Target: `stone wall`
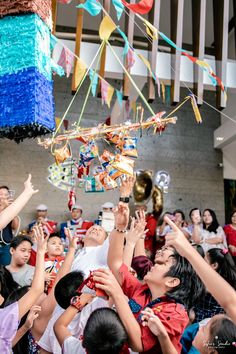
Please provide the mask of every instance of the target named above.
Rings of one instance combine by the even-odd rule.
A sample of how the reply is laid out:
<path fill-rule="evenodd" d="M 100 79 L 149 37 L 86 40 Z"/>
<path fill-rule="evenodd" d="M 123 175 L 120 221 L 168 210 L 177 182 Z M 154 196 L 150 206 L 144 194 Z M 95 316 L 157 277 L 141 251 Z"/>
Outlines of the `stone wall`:
<path fill-rule="evenodd" d="M 201 108 L 203 123 L 199 126 L 195 121 L 190 102 L 184 105 L 177 113 L 178 120 L 176 125 L 169 125 L 166 130 L 161 136 L 153 135 L 151 131 L 143 131 L 143 138 L 139 139 L 138 146 L 139 157 L 136 162 L 136 168 L 168 171 L 171 177 L 171 181 L 168 194 L 164 197 L 166 210 L 173 210 L 180 207 L 187 215 L 191 208 L 197 206 L 202 209 L 208 207 L 213 208 L 216 212 L 220 222 L 224 223 L 224 198 L 222 169 L 217 169 L 217 164 L 222 161 L 222 153 L 213 149 L 213 133 L 220 123 L 220 115 L 206 105 Z M 28 173 L 32 173 L 34 185 L 41 191 L 32 198 L 21 214 L 23 227 L 34 217 L 35 206 L 40 203 L 48 204 L 49 216 L 60 222 L 67 217 L 67 193 L 59 190 L 47 182 L 47 167 L 55 161 L 48 151 L 37 145 L 37 140 L 28 140 L 18 145 L 10 140 L 0 140 L 0 184 L 6 184 L 18 194 L 22 189 L 23 183 Z M 117 191 L 113 192 L 86 194 L 82 190 L 77 190 L 78 202 L 84 206 L 84 217 L 93 220 L 97 216 L 101 204 L 107 201 L 117 202 L 118 196 Z M 101 104 L 100 99 L 90 97 L 82 121 L 81 126 L 91 126 L 103 121 L 110 115 L 109 109 Z M 72 97 L 70 93 L 70 80 L 63 78 L 55 78 L 55 87 L 56 115 L 60 118 L 65 111 Z M 78 119 L 86 93 L 88 82 L 85 83 L 77 97 L 68 115 L 68 119 L 72 122 Z M 151 105 L 155 112 L 165 110 L 169 112 L 173 107 L 162 104 L 159 98 Z M 215 101 L 215 94 L 211 92 L 205 92 L 204 99 L 213 105 Z M 73 145 L 74 155 L 78 154 L 79 143 Z M 120 85 L 117 81 L 113 84 L 119 89 Z M 186 96 L 186 91 L 182 91 L 182 98 Z M 145 118 L 149 117 L 149 113 L 145 112 Z"/>

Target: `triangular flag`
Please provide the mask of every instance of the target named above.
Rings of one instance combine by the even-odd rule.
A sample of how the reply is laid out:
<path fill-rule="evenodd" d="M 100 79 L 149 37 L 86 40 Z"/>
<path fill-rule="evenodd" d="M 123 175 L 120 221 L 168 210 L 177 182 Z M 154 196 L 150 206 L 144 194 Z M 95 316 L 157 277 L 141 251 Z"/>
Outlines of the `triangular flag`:
<path fill-rule="evenodd" d="M 53 50 L 58 40 L 57 39 L 52 33 L 50 36 L 50 49 Z"/>
<path fill-rule="evenodd" d="M 69 77 L 71 72 L 74 59 L 74 55 L 65 47 L 63 47 L 60 57 L 58 61 L 58 65 L 59 65 L 64 68 L 65 72 L 66 72 L 66 76 Z"/>
<path fill-rule="evenodd" d="M 115 24 L 110 17 L 106 16 L 105 16 L 102 21 L 99 28 L 99 35 L 101 40 L 106 41 L 110 38 L 111 33 L 116 29 L 116 25 Z"/>
<path fill-rule="evenodd" d="M 134 50 L 130 48 L 129 49 L 127 55 L 127 68 L 128 70 L 132 68 L 135 62 L 134 54 Z"/>
<path fill-rule="evenodd" d="M 114 93 L 114 89 L 110 84 L 108 87 L 107 100 L 107 104 L 110 109 L 110 103 Z"/>
<path fill-rule="evenodd" d="M 61 122 L 61 118 L 57 117 L 55 117 L 55 121 L 56 129 L 57 130 Z M 61 127 L 60 130 L 58 131 L 61 131 Z"/>
<path fill-rule="evenodd" d="M 122 2 L 120 1 L 122 0 L 112 0 L 112 2 L 116 10 L 117 14 L 118 21 L 119 20 L 120 20 L 122 14 L 124 9 L 124 6 Z"/>
<path fill-rule="evenodd" d="M 77 8 L 84 9 L 88 12 L 93 16 L 97 16 L 101 11 L 102 7 L 98 0 L 85 0 L 87 1 L 83 4 L 80 4 L 76 6 Z"/>
<path fill-rule="evenodd" d="M 146 27 L 146 31 L 149 36 L 154 40 L 157 40 L 158 38 L 158 32 L 157 28 L 156 28 L 148 21 L 144 19 L 143 19 L 145 27 Z"/>
<path fill-rule="evenodd" d="M 141 0 L 139 3 L 135 4 L 131 4 L 127 2 L 124 0 L 122 0 L 122 2 L 124 5 L 135 13 L 144 14 L 148 13 L 152 8 L 153 4 L 153 0 Z"/>
<path fill-rule="evenodd" d="M 96 94 L 96 92 L 98 81 L 98 75 L 92 70 L 90 70 L 89 74 L 91 82 L 91 91 L 94 98 Z"/>
<path fill-rule="evenodd" d="M 116 89 L 116 94 L 118 102 L 120 106 L 121 108 L 122 106 L 123 100 L 123 96 L 122 91 L 120 91 Z"/>
<path fill-rule="evenodd" d="M 120 34 L 123 38 L 125 42 L 125 44 L 122 55 L 125 56 L 126 56 L 130 47 L 130 45 L 127 37 L 123 31 L 118 27 L 117 28 L 117 29 Z"/>
<path fill-rule="evenodd" d="M 102 104 L 104 104 L 104 101 L 110 108 L 110 103 L 114 92 L 114 88 L 110 85 L 109 84 L 108 82 L 103 79 L 101 79 L 101 92 L 102 100 Z"/>
<path fill-rule="evenodd" d="M 86 71 L 86 65 L 81 59 L 77 57 L 77 61 L 75 63 L 76 72 L 75 81 L 75 87 L 77 88 L 79 84 L 84 76 Z"/>
<path fill-rule="evenodd" d="M 200 112 L 195 98 L 194 94 L 190 94 L 189 97 L 190 95 L 191 102 L 195 117 L 196 120 L 198 124 L 202 123 L 202 120 Z"/>
<path fill-rule="evenodd" d="M 142 56 L 144 55 L 138 54 L 139 57 L 143 62 L 147 68 L 150 74 L 156 82 L 156 79 L 157 81 L 155 74 L 152 72 L 150 63 L 149 62 L 145 57 Z"/>

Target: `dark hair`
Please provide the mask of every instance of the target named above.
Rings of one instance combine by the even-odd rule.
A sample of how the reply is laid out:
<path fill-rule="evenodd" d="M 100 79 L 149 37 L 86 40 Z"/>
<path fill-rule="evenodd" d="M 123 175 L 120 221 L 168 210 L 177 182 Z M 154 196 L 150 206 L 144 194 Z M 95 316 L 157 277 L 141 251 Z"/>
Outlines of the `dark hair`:
<path fill-rule="evenodd" d="M 178 213 L 181 214 L 183 221 L 185 220 L 185 215 L 183 211 L 179 209 L 176 209 L 173 213 L 174 217 L 175 215 L 176 214 Z"/>
<path fill-rule="evenodd" d="M 20 235 L 15 237 L 14 237 L 11 242 L 10 245 L 11 248 L 16 249 L 22 242 L 26 241 L 30 243 L 32 247 L 33 245 L 33 243 L 31 239 L 30 238 L 30 237 L 24 235 Z"/>
<path fill-rule="evenodd" d="M 57 232 L 50 234 L 49 239 L 48 237 L 48 242 L 51 238 L 55 237 L 59 238 L 61 241 L 61 235 L 60 237 L 59 233 L 55 233 Z"/>
<path fill-rule="evenodd" d="M 189 217 L 191 220 L 192 212 L 194 212 L 192 211 L 199 210 L 199 211 L 201 217 L 201 212 L 199 208 L 195 207 L 196 208 L 192 208 L 189 213 Z"/>
<path fill-rule="evenodd" d="M 113 310 L 109 308 L 102 308 L 94 310 L 90 316 L 85 327 L 83 336 L 83 340 L 82 345 L 87 350 L 88 354 L 119 354 L 124 344 L 128 341 L 128 337 L 125 329 L 117 313 Z"/>
<path fill-rule="evenodd" d="M 236 209 L 232 211 L 230 215 L 230 224 L 232 220 L 231 220 L 233 216 L 236 212 Z"/>
<path fill-rule="evenodd" d="M 214 249 L 210 249 L 207 253 L 209 257 L 210 264 L 212 264 L 217 263 L 218 265 L 216 270 L 236 291 L 236 267 L 232 258 L 232 257 L 229 252 L 225 253 L 222 249 L 218 248 L 212 248 Z"/>
<path fill-rule="evenodd" d="M 0 293 L 4 299 L 5 301 L 10 294 L 10 293 L 18 288 L 19 288 L 19 284 L 16 282 L 14 280 L 11 273 L 2 265 L 0 265 Z"/>
<path fill-rule="evenodd" d="M 57 302 L 63 309 L 67 309 L 70 305 L 70 301 L 73 296 L 77 296 L 78 295 L 77 290 L 83 281 L 84 277 L 82 272 L 78 271 L 72 271 L 66 275 L 56 284 L 54 292 L 55 297 Z"/>
<path fill-rule="evenodd" d="M 28 286 L 24 286 L 17 289 L 10 294 L 4 303 L 4 307 L 6 307 L 17 301 L 21 298 L 29 291 L 29 287 Z M 13 353 L 16 354 L 28 353 L 29 351 L 28 330 L 23 336 L 17 343 L 13 348 Z M 24 324 L 28 315 L 29 311 L 21 318 L 21 320 L 18 326 L 18 329 Z"/>
<path fill-rule="evenodd" d="M 216 233 L 217 229 L 218 229 L 219 225 L 215 212 L 211 209 L 205 209 L 203 212 L 203 216 L 206 210 L 207 211 L 210 213 L 210 214 L 212 218 L 212 223 L 207 227 L 204 221 L 203 222 L 203 229 L 207 229 L 207 231 Z"/>
<path fill-rule="evenodd" d="M 169 271 L 165 275 L 165 277 L 172 277 L 180 279 L 180 284 L 167 292 L 166 291 L 166 295 L 171 297 L 177 302 L 183 303 L 188 311 L 189 310 L 201 300 L 205 294 L 205 287 L 188 260 L 180 255 L 174 250 L 173 256 L 174 260 L 174 264 L 170 267 Z"/>
<path fill-rule="evenodd" d="M 5 185 L 1 185 L 3 186 L 0 186 L 0 189 L 7 189 L 5 190 L 9 191 L 9 187 Z"/>
<path fill-rule="evenodd" d="M 192 248 L 196 248 L 195 249 L 201 256 L 203 259 L 205 257 L 205 253 L 203 247 L 201 245 L 197 244 L 192 246 L 194 247 Z"/>
<path fill-rule="evenodd" d="M 161 226 L 164 221 L 164 216 L 167 215 L 173 215 L 173 213 L 168 211 L 166 212 L 164 212 L 158 221 L 158 225 L 156 226 Z"/>
<path fill-rule="evenodd" d="M 209 332 L 210 336 L 209 341 L 210 345 L 209 348 L 211 348 L 215 350 L 218 354 L 235 354 L 236 331 L 236 326 L 230 318 L 229 318 L 225 315 L 220 315 L 220 317 L 219 318 L 215 318 L 212 322 L 210 326 Z"/>

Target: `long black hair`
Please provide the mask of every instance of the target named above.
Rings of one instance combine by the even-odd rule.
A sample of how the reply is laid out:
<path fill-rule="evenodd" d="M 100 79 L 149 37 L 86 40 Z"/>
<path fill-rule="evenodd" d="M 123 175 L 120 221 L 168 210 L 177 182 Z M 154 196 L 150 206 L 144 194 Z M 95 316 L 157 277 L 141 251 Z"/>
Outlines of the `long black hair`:
<path fill-rule="evenodd" d="M 205 209 L 203 212 L 203 216 L 206 210 L 207 211 L 210 213 L 210 214 L 212 218 L 212 222 L 208 227 L 205 223 L 203 219 L 203 229 L 206 229 L 207 231 L 216 233 L 219 226 L 220 226 L 215 213 L 212 209 Z"/>
<path fill-rule="evenodd" d="M 173 255 L 174 260 L 173 264 L 165 275 L 166 277 L 168 276 L 180 279 L 180 284 L 172 289 L 165 294 L 171 297 L 177 302 L 183 303 L 188 311 L 200 300 L 204 297 L 205 293 L 205 287 L 190 263 L 187 259 L 178 254 L 175 249 Z"/>
<path fill-rule="evenodd" d="M 2 265 L 0 265 L 0 293 L 5 300 L 6 300 L 10 293 L 18 288 L 19 288 L 19 284 L 16 282 L 14 280 L 11 273 Z"/>
<path fill-rule="evenodd" d="M 12 292 L 4 302 L 2 306 L 6 307 L 17 301 L 21 298 L 29 291 L 29 287 L 28 286 L 24 286 L 17 289 Z M 13 353 L 16 354 L 28 353 L 29 349 L 28 330 L 23 336 L 16 344 L 12 349 Z M 18 326 L 18 329 L 24 324 L 28 315 L 29 311 L 21 318 L 21 320 Z"/>
<path fill-rule="evenodd" d="M 217 263 L 218 265 L 216 269 L 216 270 L 230 285 L 236 289 L 236 267 L 232 258 L 227 249 L 221 250 L 223 249 L 217 248 L 212 248 L 214 249 L 210 249 L 207 253 L 209 260 L 210 264 L 212 264 Z"/>

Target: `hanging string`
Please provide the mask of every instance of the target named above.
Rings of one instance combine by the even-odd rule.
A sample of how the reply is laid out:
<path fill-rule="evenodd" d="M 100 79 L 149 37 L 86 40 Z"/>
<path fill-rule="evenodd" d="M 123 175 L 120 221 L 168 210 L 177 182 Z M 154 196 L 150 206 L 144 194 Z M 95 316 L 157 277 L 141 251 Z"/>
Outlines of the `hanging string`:
<path fill-rule="evenodd" d="M 103 41 L 100 47 L 100 50 L 98 58 L 95 69 L 93 72 L 93 75 L 91 81 L 90 79 L 90 84 L 88 89 L 87 92 L 82 108 L 78 121 L 76 125 L 77 129 L 78 129 L 84 112 L 88 99 L 92 86 L 94 78 L 96 74 L 98 67 L 99 62 L 100 62 L 103 50 L 106 43 Z"/>

